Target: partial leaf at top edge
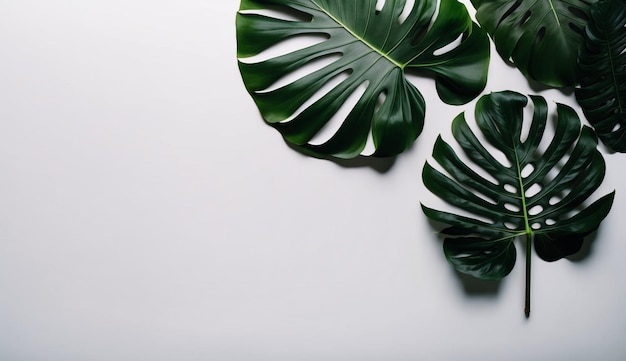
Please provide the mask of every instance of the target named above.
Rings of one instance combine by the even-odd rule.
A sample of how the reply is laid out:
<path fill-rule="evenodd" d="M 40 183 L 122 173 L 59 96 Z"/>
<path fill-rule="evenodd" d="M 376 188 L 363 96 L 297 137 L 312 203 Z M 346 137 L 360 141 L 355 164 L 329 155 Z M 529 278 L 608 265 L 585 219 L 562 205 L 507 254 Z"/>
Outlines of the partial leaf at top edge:
<path fill-rule="evenodd" d="M 556 130 L 545 150 L 540 148 L 549 113 L 545 99 L 538 96 L 531 96 L 533 112 L 527 137 L 522 141 L 524 110 L 528 106 L 528 98 L 515 92 L 505 91 L 481 97 L 476 104 L 475 115 L 478 126 L 487 143 L 481 142 L 468 125 L 462 113 L 454 119 L 452 127 L 453 136 L 470 163 L 463 161 L 452 147 L 440 137 L 436 141 L 432 156 L 439 165 L 437 169 L 427 162 L 422 175 L 424 183 L 429 190 L 446 202 L 460 210 L 464 211 L 464 215 L 421 206 L 428 218 L 451 226 L 445 230 L 444 250 L 447 258 L 457 270 L 482 279 L 499 279 L 509 273 L 515 262 L 514 240 L 521 236 L 534 237 L 536 253 L 545 260 L 553 261 L 580 251 L 583 238 L 598 227 L 611 208 L 613 192 L 588 205 L 589 199 L 601 184 L 605 173 L 605 163 L 596 148 L 597 140 L 589 127 L 582 127 L 578 116 L 570 107 L 558 103 Z M 505 163 L 495 158 L 493 147 L 507 158 Z"/>
<path fill-rule="evenodd" d="M 605 145 L 618 152 L 626 153 L 626 0 L 600 0 L 592 6 L 590 20 L 586 30 L 585 45 L 581 48 L 579 56 L 580 78 L 580 88 L 576 90 L 576 98 L 586 117 L 594 128 L 599 138 Z"/>
<path fill-rule="evenodd" d="M 506 61 L 510 61 L 528 78 L 552 87 L 573 86 L 578 83 L 577 57 L 579 48 L 583 41 L 582 35 L 588 19 L 590 6 L 595 0 L 471 0 L 477 11 L 476 18 L 491 36 L 501 57 Z"/>
<path fill-rule="evenodd" d="M 489 42 L 486 33 L 472 21 L 465 6 L 455 0 L 441 0 L 436 16 L 437 0 L 418 0 L 405 21 L 399 21 L 407 0 L 387 0 L 380 11 L 376 10 L 377 0 L 242 0 L 237 19 L 237 39 L 239 66 L 244 82 L 266 122 L 278 130 L 288 142 L 301 147 L 308 153 L 346 158 L 358 156 L 363 150 L 370 134 L 375 147 L 374 156 L 392 156 L 400 153 L 409 147 L 421 132 L 424 122 L 425 106 L 423 96 L 405 77 L 405 70 L 435 74 L 437 91 L 442 100 L 451 104 L 463 104 L 478 96 L 485 86 L 489 59 Z M 300 36 L 322 36 L 328 39 L 306 48 L 259 62 L 250 62 L 245 59 L 259 54 L 272 46 Z M 321 145 L 310 142 L 337 113 L 348 97 L 365 83 L 366 89 L 334 134 Z M 310 63 L 336 55 L 337 60 L 308 75 L 276 89 L 270 89 L 277 81 Z M 348 76 L 326 94 L 311 104 L 305 105 L 323 86 L 339 76 Z M 259 14 L 265 8 L 300 14 L 299 20 L 287 20 Z M 441 50 L 457 41 L 461 41 L 450 50 Z"/>

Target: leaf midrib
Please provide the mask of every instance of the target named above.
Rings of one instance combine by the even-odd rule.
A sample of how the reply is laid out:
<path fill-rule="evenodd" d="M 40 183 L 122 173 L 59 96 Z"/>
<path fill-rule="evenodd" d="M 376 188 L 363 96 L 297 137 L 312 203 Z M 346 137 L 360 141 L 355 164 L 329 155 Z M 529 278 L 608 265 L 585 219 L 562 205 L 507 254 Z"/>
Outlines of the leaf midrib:
<path fill-rule="evenodd" d="M 613 83 L 613 88 L 616 89 L 616 94 L 615 98 L 616 98 L 619 111 L 619 115 L 624 113 L 624 108 L 619 95 L 619 85 L 617 81 L 617 75 L 615 72 L 615 66 L 613 54 L 612 49 L 613 44 L 609 41 L 607 41 L 607 47 L 609 62 L 610 64 L 611 76 Z"/>
<path fill-rule="evenodd" d="M 516 164 L 518 181 L 520 190 L 520 198 L 522 203 L 522 207 L 521 207 L 523 215 L 525 228 L 525 233 L 529 236 L 533 234 L 533 230 L 530 226 L 529 221 L 528 207 L 527 207 L 525 191 L 525 186 L 523 181 L 522 172 L 520 161 L 518 156 L 517 147 L 518 146 L 514 145 L 514 149 Z"/>
<path fill-rule="evenodd" d="M 553 14 L 558 26 L 561 27 L 561 24 L 557 13 L 552 0 L 548 0 L 548 2 L 550 6 L 550 8 Z"/>
<path fill-rule="evenodd" d="M 389 55 L 368 42 L 367 40 L 357 34 L 345 24 L 338 19 L 329 12 L 314 0 L 310 0 L 314 5 L 318 7 L 318 9 L 326 14 L 330 18 L 349 32 L 353 36 L 360 41 L 377 53 L 382 57 L 383 57 L 393 64 L 401 69 L 405 68 L 406 64 L 402 64 L 393 59 Z"/>

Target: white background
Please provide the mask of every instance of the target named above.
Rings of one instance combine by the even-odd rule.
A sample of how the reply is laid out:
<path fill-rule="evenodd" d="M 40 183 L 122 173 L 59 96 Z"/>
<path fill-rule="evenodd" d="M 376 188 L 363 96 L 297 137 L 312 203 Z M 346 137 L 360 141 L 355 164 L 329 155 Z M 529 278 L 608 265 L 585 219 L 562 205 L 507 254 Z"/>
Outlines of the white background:
<path fill-rule="evenodd" d="M 420 202 L 437 205 L 421 183 L 421 170 L 439 133 L 449 138 L 450 120 L 458 113 L 472 110 L 475 102 L 462 106 L 445 106 L 437 97 L 430 79 L 418 84 L 427 101 L 426 127 L 415 145 L 393 162 L 334 162 L 306 157 L 286 146 L 277 132 L 264 124 L 242 83 L 236 64 L 235 24 L 238 1 L 190 0 L 1 0 L 0 11 L 0 361 L 171 360 L 365 361 L 370 360 L 617 360 L 626 353 L 626 282 L 625 243 L 626 177 L 623 155 L 604 152 L 608 173 L 599 195 L 617 189 L 614 208 L 581 256 L 548 264 L 533 256 L 533 312 L 527 321 L 523 314 L 523 251 L 513 272 L 499 284 L 461 280 L 445 261 L 439 240 L 418 206 Z M 491 73 L 485 93 L 509 89 L 576 106 L 571 93 L 531 88 L 517 70 L 507 67 L 493 52 Z"/>

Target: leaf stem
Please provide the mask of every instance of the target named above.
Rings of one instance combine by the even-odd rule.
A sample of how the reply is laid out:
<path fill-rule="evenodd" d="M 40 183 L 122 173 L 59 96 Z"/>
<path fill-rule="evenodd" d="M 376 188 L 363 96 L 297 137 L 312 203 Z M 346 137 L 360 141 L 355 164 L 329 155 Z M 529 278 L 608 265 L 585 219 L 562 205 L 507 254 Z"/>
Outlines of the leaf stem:
<path fill-rule="evenodd" d="M 529 221 L 528 207 L 526 202 L 526 198 L 524 180 L 522 174 L 522 167 L 517 152 L 517 148 L 515 148 L 515 155 L 519 186 L 520 188 L 520 196 L 522 204 L 522 210 L 524 219 L 525 231 L 527 236 L 526 247 L 526 269 L 525 292 L 525 308 L 524 310 L 526 318 L 529 318 L 530 312 L 530 295 L 531 273 L 531 264 L 532 246 L 534 235 L 534 233 Z"/>
<path fill-rule="evenodd" d="M 527 233 L 526 252 L 526 270 L 525 293 L 525 306 L 524 310 L 526 318 L 529 318 L 530 312 L 530 300 L 531 270 L 531 262 L 532 248 L 533 238 L 534 238 L 532 233 Z"/>

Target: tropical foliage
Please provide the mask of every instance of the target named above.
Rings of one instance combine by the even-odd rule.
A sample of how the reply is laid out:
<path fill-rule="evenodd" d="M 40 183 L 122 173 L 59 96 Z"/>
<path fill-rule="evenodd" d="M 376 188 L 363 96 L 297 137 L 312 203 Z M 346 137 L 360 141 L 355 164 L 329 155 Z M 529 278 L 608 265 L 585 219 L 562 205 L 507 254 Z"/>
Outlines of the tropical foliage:
<path fill-rule="evenodd" d="M 540 149 L 549 114 L 546 102 L 542 97 L 532 95 L 533 113 L 528 136 L 522 141 L 523 110 L 528 104 L 526 96 L 507 91 L 481 97 L 476 105 L 475 114 L 477 124 L 492 151 L 485 147 L 469 127 L 462 113 L 452 123 L 453 136 L 466 156 L 473 164 L 464 163 L 450 145 L 439 136 L 434 147 L 433 157 L 442 169 L 441 172 L 426 162 L 423 172 L 423 181 L 427 188 L 446 202 L 473 216 L 462 215 L 423 206 L 423 210 L 430 219 L 449 225 L 441 232 L 446 235 L 443 246 L 446 258 L 459 271 L 481 279 L 501 279 L 511 271 L 516 261 L 515 239 L 522 237 L 526 240 L 527 290 L 527 316 L 530 311 L 529 291 L 530 261 L 532 244 L 539 257 L 546 261 L 555 261 L 580 251 L 584 237 L 596 230 L 611 208 L 613 193 L 604 196 L 589 205 L 585 203 L 601 184 L 605 173 L 605 162 L 596 148 L 597 141 L 590 128 L 581 126 L 580 120 L 572 108 L 558 103 L 556 130 L 546 149 Z M 507 161 L 498 160 L 492 155 L 495 150 L 503 154 Z"/>
<path fill-rule="evenodd" d="M 626 0 L 599 0 L 591 9 L 591 18 L 587 27 L 585 45 L 581 50 L 579 58 L 580 72 L 580 88 L 576 90 L 576 97 L 586 117 L 592 125 L 601 141 L 614 150 L 620 152 L 626 152 Z"/>
<path fill-rule="evenodd" d="M 594 0 L 471 0 L 477 11 L 475 17 L 491 36 L 501 57 L 511 62 L 527 77 L 552 87 L 572 86 L 578 84 L 577 57 L 579 48 L 583 40 L 583 35 L 589 14 L 590 7 Z"/>
<path fill-rule="evenodd" d="M 375 156 L 394 156 L 409 148 L 423 129 L 426 111 L 425 99 L 405 75 L 413 73 L 434 77 L 438 96 L 449 105 L 466 104 L 485 89 L 489 59 L 489 33 L 501 57 L 514 65 L 527 77 L 550 87 L 577 86 L 576 98 L 601 140 L 616 151 L 626 152 L 626 0 L 471 0 L 482 28 L 472 22 L 465 6 L 453 0 L 382 0 L 242 0 L 236 21 L 238 65 L 245 85 L 267 123 L 279 131 L 286 141 L 310 156 L 352 158 L 360 155 L 371 140 Z M 463 154 L 459 155 L 440 135 L 433 149 L 434 166 L 427 162 L 422 174 L 425 187 L 454 208 L 453 212 L 421 206 L 428 218 L 444 224 L 444 255 L 457 271 L 482 279 L 500 280 L 511 272 L 517 259 L 516 240 L 520 240 L 526 249 L 526 316 L 530 314 L 530 271 L 533 248 L 541 259 L 552 262 L 579 252 L 586 236 L 595 231 L 611 209 L 615 193 L 594 197 L 605 175 L 605 162 L 597 148 L 597 138 L 592 129 L 582 125 L 574 109 L 559 103 L 551 113 L 544 98 L 505 91 L 482 96 L 475 106 L 475 119 L 483 137 L 476 136 L 461 113 L 452 122 L 452 134 Z M 275 46 L 299 38 L 320 39 L 316 43 L 279 55 L 263 56 Z M 337 126 L 335 121 L 355 94 L 357 99 Z M 546 133 L 550 114 L 556 118 L 555 132 Z M 321 141 L 316 138 L 330 128 L 333 132 Z M 525 108 L 532 117 L 524 120 Z"/>
<path fill-rule="evenodd" d="M 408 14 L 404 15 L 407 0 L 387 0 L 382 8 L 377 10 L 377 0 L 349 1 L 327 0 L 242 0 L 236 23 L 239 66 L 245 84 L 265 120 L 282 134 L 285 140 L 315 155 L 330 155 L 343 158 L 357 157 L 363 150 L 370 134 L 375 148 L 374 156 L 394 156 L 409 147 L 422 131 L 425 114 L 425 102 L 419 91 L 405 78 L 405 71 L 415 71 L 435 75 L 438 94 L 445 103 L 463 104 L 478 96 L 485 86 L 489 59 L 489 41 L 486 33 L 471 20 L 465 6 L 455 0 L 441 0 L 437 13 L 437 0 L 418 1 Z M 259 62 L 245 61 L 277 44 L 301 36 L 324 36 L 325 40 L 309 47 Z M 366 90 L 332 136 L 321 144 L 312 144 L 311 140 L 322 130 L 351 95 L 364 83 Z M 338 60 L 275 90 L 270 88 L 281 79 L 306 65 L 332 56 L 338 56 Z M 308 104 L 325 85 L 341 75 L 348 76 L 326 94 Z M 269 10 L 296 15 L 294 20 L 262 14 L 259 10 Z"/>

